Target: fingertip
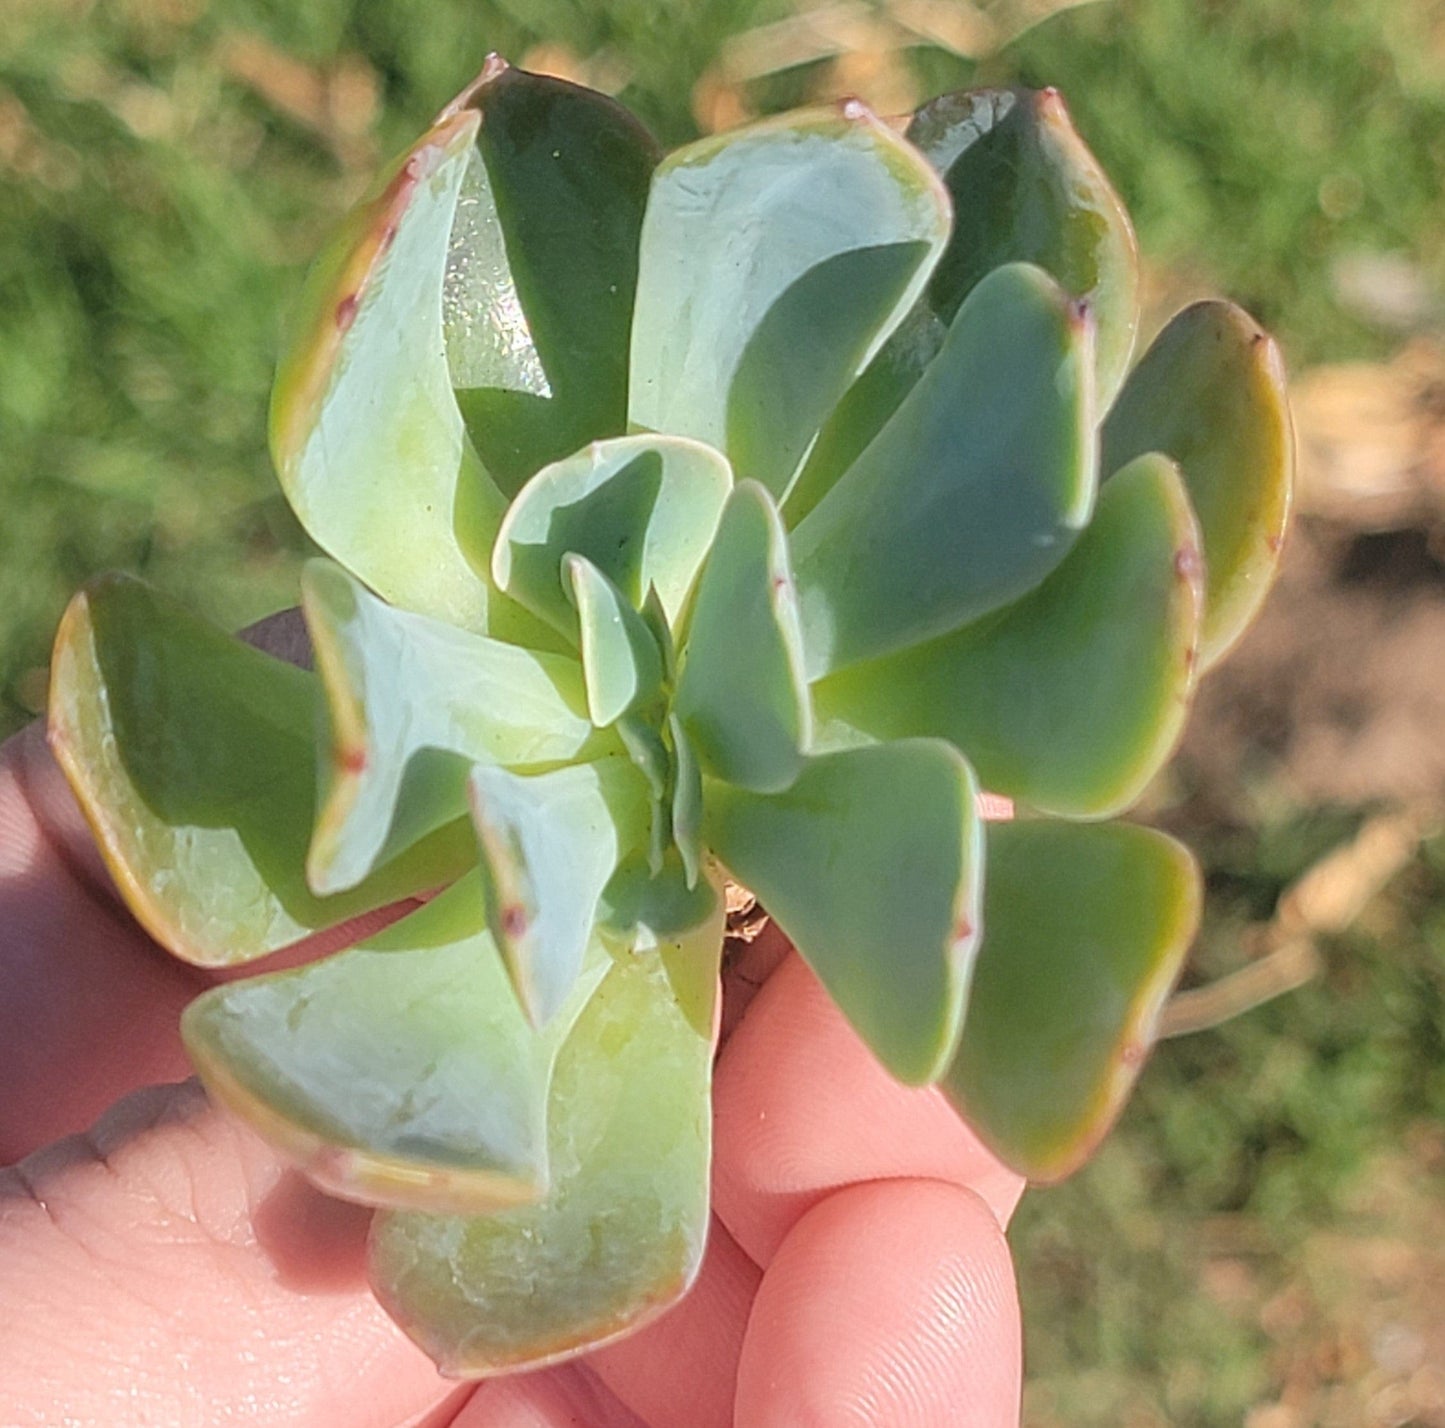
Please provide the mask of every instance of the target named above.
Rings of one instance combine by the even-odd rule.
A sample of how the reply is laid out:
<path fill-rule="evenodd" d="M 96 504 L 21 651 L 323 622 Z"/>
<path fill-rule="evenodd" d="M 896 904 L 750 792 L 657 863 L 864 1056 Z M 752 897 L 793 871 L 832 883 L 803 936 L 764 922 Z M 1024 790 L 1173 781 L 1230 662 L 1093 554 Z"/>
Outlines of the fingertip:
<path fill-rule="evenodd" d="M 619 1399 L 657 1428 L 683 1424 L 688 1428 L 731 1428 L 737 1368 L 751 1305 L 761 1276 L 758 1269 L 715 1218 L 698 1281 L 680 1303 L 644 1331 L 592 1353 L 586 1363 Z"/>
<path fill-rule="evenodd" d="M 1021 1386 L 1021 1336 L 1015 1283 L 1006 1241 L 995 1216 L 976 1194 L 940 1181 L 900 1180 L 853 1186 L 834 1193 L 806 1212 L 785 1238 L 762 1278 L 743 1345 L 737 1383 L 736 1422 L 754 1428 L 838 1427 L 888 1424 L 890 1428 L 1005 1428 L 1018 1424 Z"/>
<path fill-rule="evenodd" d="M 716 1154 L 714 1188 L 716 1210 L 753 1261 L 765 1266 L 798 1218 L 839 1186 L 895 1177 L 939 1179 L 971 1188 L 990 1206 L 999 1224 L 1006 1225 L 1022 1191 L 1023 1181 L 1000 1164 L 935 1089 L 903 1087 L 887 1073 L 844 1019 L 812 972 L 793 954 L 778 968 L 758 995 L 719 1060 L 715 1094 Z"/>

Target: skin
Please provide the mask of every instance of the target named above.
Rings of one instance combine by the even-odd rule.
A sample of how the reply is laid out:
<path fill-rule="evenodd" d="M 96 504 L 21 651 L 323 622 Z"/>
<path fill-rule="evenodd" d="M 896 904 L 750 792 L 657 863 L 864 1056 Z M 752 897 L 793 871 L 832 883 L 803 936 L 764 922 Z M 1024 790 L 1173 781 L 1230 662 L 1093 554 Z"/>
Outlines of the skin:
<path fill-rule="evenodd" d="M 558 1369 L 470 1386 L 446 1382 L 373 1303 L 363 1276 L 367 1211 L 322 1197 L 241 1126 L 211 1107 L 189 1072 L 175 1027 L 180 1010 L 213 976 L 177 963 L 149 942 L 119 904 L 60 773 L 32 728 L 0 749 L 0 1167 L 0 1394 L 11 1425 L 344 1425 L 348 1428 L 672 1428 L 812 1428 L 1007 1428 L 1019 1418 L 1020 1336 L 1014 1281 L 1003 1229 L 1022 1189 L 931 1091 L 902 1089 L 881 1070 L 777 931 L 770 928 L 728 972 L 726 1034 L 716 1072 L 715 1214 L 707 1259 L 694 1293 L 655 1326 Z"/>

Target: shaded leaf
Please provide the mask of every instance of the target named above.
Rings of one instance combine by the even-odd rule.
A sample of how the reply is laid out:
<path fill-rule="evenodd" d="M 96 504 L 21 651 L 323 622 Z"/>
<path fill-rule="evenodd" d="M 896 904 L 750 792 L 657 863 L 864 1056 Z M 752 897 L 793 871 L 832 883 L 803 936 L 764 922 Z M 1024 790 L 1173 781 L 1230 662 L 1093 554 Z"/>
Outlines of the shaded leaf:
<path fill-rule="evenodd" d="M 1154 830 L 1123 824 L 1082 825 L 1048 822 L 989 824 L 985 930 L 959 1054 L 941 1084 L 945 1093 L 994 1152 L 1008 1165 L 1038 1181 L 1060 1179 L 1086 1160 L 1118 1115 L 1153 1040 L 1158 1016 L 1197 928 L 1202 893 L 1197 865 L 1185 848 Z"/>
<path fill-rule="evenodd" d="M 211 1096 L 232 1110 L 328 1193 L 369 1204 L 478 1214 L 540 1199 L 547 1192 L 546 1097 L 556 1051 L 609 963 L 597 949 L 566 1013 L 539 1034 L 527 1023 L 510 989 L 496 946 L 485 930 L 478 877 L 472 875 L 360 948 L 293 970 L 213 988 L 187 1009 L 181 1026 L 187 1049 Z"/>
<path fill-rule="evenodd" d="M 1095 319 L 1096 390 L 1102 411 L 1122 384 L 1134 346 L 1140 313 L 1137 243 L 1125 206 L 1075 128 L 1057 90 L 986 89 L 940 96 L 920 108 L 905 134 L 939 171 L 954 203 L 952 236 L 930 280 L 926 301 L 948 322 L 974 287 L 998 265 L 1025 260 L 1047 270 L 1071 296 L 1087 302 Z"/>
<path fill-rule="evenodd" d="M 813 757 L 786 792 L 765 797 L 713 782 L 706 791 L 706 841 L 739 882 L 752 890 L 823 982 L 841 1010 L 891 1073 L 912 1085 L 934 1080 L 949 1063 L 963 1012 L 979 923 L 982 847 L 972 774 L 956 748 L 938 740 L 907 740 Z"/>
<path fill-rule="evenodd" d="M 850 100 L 839 108 L 802 111 L 702 140 L 669 156 L 656 171 L 643 229 L 631 366 L 630 417 L 637 426 L 693 436 L 725 451 L 736 470 L 782 497 L 824 418 L 915 299 L 948 233 L 948 201 L 929 165 L 861 104 Z"/>
<path fill-rule="evenodd" d="M 1089 319 L 1042 270 L 1018 263 L 994 271 L 967 298 L 934 361 L 878 436 L 791 535 L 810 678 L 944 633 L 1024 595 L 1058 564 L 1092 511 L 1096 480 Z"/>
<path fill-rule="evenodd" d="M 672 836 L 682 860 L 687 887 L 692 888 L 697 884 L 703 855 L 702 841 L 703 793 L 702 773 L 690 740 L 675 712 L 668 715 L 668 731 L 673 753 L 673 783 L 671 807 Z"/>
<path fill-rule="evenodd" d="M 242 644 L 192 616 L 176 603 L 126 577 L 107 577 L 75 596 L 61 624 L 53 658 L 49 737 L 125 901 L 148 933 L 177 956 L 202 965 L 239 964 L 456 877 L 475 858 L 471 831 L 464 822 L 442 828 L 344 895 L 322 898 L 308 890 L 303 872 L 316 803 L 314 733 L 320 705 L 316 677 Z"/>
<path fill-rule="evenodd" d="M 662 654 L 647 622 L 603 573 L 585 556 L 570 554 L 564 557 L 564 578 L 570 588 L 579 623 L 579 638 L 588 707 L 592 722 L 600 728 L 612 724 L 623 715 L 660 695 L 663 677 Z"/>
<path fill-rule="evenodd" d="M 577 638 L 576 610 L 563 583 L 562 560 L 569 552 L 587 557 L 639 609 L 653 587 L 669 621 L 675 621 L 715 531 L 731 485 L 730 468 L 717 452 L 699 443 L 677 437 L 641 435 L 597 443 L 536 473 L 514 500 L 499 531 L 491 562 L 497 585 L 569 638 Z"/>
<path fill-rule="evenodd" d="M 535 768 L 580 756 L 595 736 L 587 715 L 580 668 L 572 658 L 523 649 L 386 605 L 333 563 L 310 561 L 303 574 L 302 603 L 319 673 L 327 694 L 329 739 L 321 758 L 322 805 L 305 866 L 311 887 L 322 894 L 354 886 L 373 868 L 442 824 L 467 815 L 466 777 L 473 762 Z"/>
<path fill-rule="evenodd" d="M 527 778 L 493 767 L 478 766 L 471 772 L 469 791 L 480 851 L 489 927 L 502 953 L 520 1003 L 535 1026 L 547 1023 L 568 999 L 584 961 L 602 892 L 624 855 L 646 844 L 649 808 L 646 785 L 628 758 L 618 755 L 595 762 L 570 766 Z"/>
<path fill-rule="evenodd" d="M 1137 247 L 1127 212 L 1098 164 L 1072 126 L 1061 97 L 1053 90 L 1000 89 L 959 92 L 933 99 L 913 116 L 906 136 L 937 168 L 953 201 L 954 219 L 951 236 L 923 297 L 830 416 L 784 510 L 789 525 L 796 527 L 877 434 L 940 350 L 947 330 L 968 293 L 993 269 L 1009 262 L 1028 261 L 1048 271 L 1071 296 L 1086 301 L 1095 320 L 1096 402 L 1102 411 L 1120 388 L 1134 345 L 1140 313 Z"/>
<path fill-rule="evenodd" d="M 619 957 L 583 1012 L 556 1063 L 548 1112 L 552 1191 L 543 1203 L 470 1219 L 383 1212 L 373 1223 L 370 1251 L 372 1285 L 384 1307 L 449 1376 L 476 1377 L 558 1361 L 641 1326 L 675 1303 L 689 1288 L 701 1263 L 708 1222 L 711 1037 L 699 1031 L 680 1007 L 659 952 L 640 952 Z M 720 898 L 712 919 L 670 951 L 715 978 L 723 933 Z"/>
<path fill-rule="evenodd" d="M 449 106 L 442 119 L 476 110 L 482 117 L 461 186 L 445 273 L 445 334 L 447 358 L 459 405 L 485 465 L 503 491 L 513 495 L 533 472 L 595 439 L 621 434 L 626 429 L 627 367 L 639 238 L 651 175 L 659 152 L 653 139 L 626 109 L 592 90 L 509 67 L 493 55 L 477 80 Z"/>
<path fill-rule="evenodd" d="M 743 787 L 772 792 L 787 786 L 799 769 L 810 734 L 810 713 L 795 592 L 782 522 L 766 489 L 754 482 L 743 482 L 731 495 L 699 582 L 689 622 L 673 709 L 706 771 Z"/>
<path fill-rule="evenodd" d="M 1294 465 L 1294 440 L 1282 359 L 1275 343 L 1242 309 L 1224 301 L 1208 301 L 1184 309 L 1161 332 L 1132 373 L 1103 426 L 1103 472 L 1112 473 L 1143 452 L 1158 450 L 1174 458 L 1182 469 L 1202 530 L 1207 585 L 1200 661 L 1206 669 L 1226 653 L 1254 618 L 1272 581 L 1278 563 L 1290 511 Z"/>
<path fill-rule="evenodd" d="M 917 734 L 946 738 L 965 751 L 986 788 L 1043 811 L 1072 816 L 1103 816 L 1131 805 L 1172 751 L 1182 727 L 1192 689 L 1203 593 L 1198 531 L 1177 466 L 1158 454 L 1141 457 L 1104 488 L 1094 519 L 1062 564 L 1035 591 L 994 616 L 912 649 L 847 670 L 815 686 L 813 693 L 822 739 L 829 739 L 828 722 L 868 734 L 881 740 Z"/>

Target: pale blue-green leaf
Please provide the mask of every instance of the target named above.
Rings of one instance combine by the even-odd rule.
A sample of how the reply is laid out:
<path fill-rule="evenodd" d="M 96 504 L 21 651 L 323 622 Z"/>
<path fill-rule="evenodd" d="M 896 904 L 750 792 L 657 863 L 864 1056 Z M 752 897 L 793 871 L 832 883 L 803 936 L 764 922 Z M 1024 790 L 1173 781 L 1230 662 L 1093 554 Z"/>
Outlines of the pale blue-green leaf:
<path fill-rule="evenodd" d="M 586 557 L 607 575 L 634 607 L 641 607 L 649 588 L 654 586 L 669 621 L 675 621 L 715 531 L 733 479 L 725 460 L 713 449 L 680 437 L 638 435 L 597 443 L 536 473 L 514 500 L 499 531 L 492 557 L 493 574 L 498 586 L 569 638 L 577 638 L 576 613 L 563 582 L 562 559 L 571 552 Z"/>
<path fill-rule="evenodd" d="M 754 892 L 828 989 L 837 1005 L 891 1073 L 909 1084 L 927 1083 L 941 1074 L 951 1058 L 966 999 L 978 929 L 983 862 L 974 777 L 957 749 L 941 740 L 906 740 L 812 757 L 787 791 L 766 797 L 713 781 L 706 789 L 706 842 L 738 881 Z"/>
<path fill-rule="evenodd" d="M 628 757 L 618 755 L 533 776 L 521 776 L 496 767 L 475 766 L 468 784 L 486 896 L 488 924 L 504 958 L 521 1005 L 535 1025 L 545 1025 L 563 1006 L 583 965 L 602 892 L 623 857 L 646 845 L 650 810 L 646 783 Z"/>
<path fill-rule="evenodd" d="M 641 1326 L 675 1303 L 691 1286 L 700 1265 L 707 1233 L 710 1144 L 711 1017 L 702 1026 L 686 1012 L 659 951 L 621 954 L 583 1012 L 556 1063 L 548 1111 L 552 1191 L 544 1202 L 471 1219 L 385 1212 L 372 1223 L 370 1281 L 387 1312 L 452 1377 L 479 1377 L 556 1362 Z M 711 919 L 667 948 L 678 964 L 715 988 L 722 937 L 722 903 L 719 897 Z"/>
<path fill-rule="evenodd" d="M 675 712 L 668 715 L 668 731 L 673 753 L 673 783 L 671 809 L 672 835 L 682 860 L 687 886 L 692 889 L 697 882 L 702 861 L 702 812 L 703 790 L 701 769 L 689 738 Z"/>
<path fill-rule="evenodd" d="M 873 442 L 794 531 L 791 538 L 810 678 L 935 637 L 1011 602 L 1035 586 L 1058 564 L 1091 514 L 1097 484 L 1090 318 L 1043 271 L 1016 263 L 997 270 L 975 288 L 960 310 L 936 359 Z"/>
<path fill-rule="evenodd" d="M 318 898 L 304 880 L 306 849 L 316 812 L 315 735 L 322 699 L 315 676 L 244 645 L 136 580 L 109 576 L 74 597 L 56 636 L 47 734 L 124 900 L 152 938 L 181 958 L 207 967 L 247 962 L 387 904 L 449 882 L 474 861 L 474 840 L 464 819 L 432 834 L 347 893 Z"/>
<path fill-rule="evenodd" d="M 322 547 L 393 603 L 481 631 L 493 624 L 486 560 L 506 500 L 475 457 L 453 394 L 444 351 L 442 289 L 454 212 L 479 118 L 470 112 L 446 116 L 414 146 L 376 197 L 358 207 L 312 274 L 293 339 L 278 369 L 271 411 L 272 450 L 282 487 L 303 525 Z"/>
<path fill-rule="evenodd" d="M 881 739 L 923 735 L 946 738 L 966 751 L 985 787 L 1036 809 L 1072 817 L 1102 817 L 1130 806 L 1174 749 L 1192 694 L 1203 598 L 1198 529 L 1177 467 L 1164 456 L 1144 455 L 1104 486 L 1094 519 L 1062 564 L 1035 591 L 995 615 L 925 644 L 845 670 L 812 688 L 819 727 L 836 743 L 840 724 Z"/>
<path fill-rule="evenodd" d="M 329 708 L 329 736 L 321 751 L 322 802 L 307 861 L 308 881 L 317 892 L 328 893 L 354 886 L 375 866 L 447 821 L 466 815 L 465 779 L 473 762 L 535 768 L 578 758 L 596 737 L 588 718 L 581 670 L 573 658 L 523 649 L 387 605 L 334 563 L 315 559 L 303 571 L 302 605 Z"/>
<path fill-rule="evenodd" d="M 1134 825 L 1031 822 L 989 824 L 985 932 L 960 1048 L 940 1087 L 991 1149 L 1010 1167 L 1037 1180 L 1058 1180 L 1087 1159 L 1117 1117 L 1152 1045 L 1159 1017 L 1198 925 L 1202 889 L 1198 868 L 1188 850 L 1159 832 Z"/>
<path fill-rule="evenodd" d="M 555 1054 L 610 962 L 596 946 L 568 1006 L 540 1033 L 526 1022 L 485 924 L 478 875 L 472 874 L 362 947 L 296 969 L 216 987 L 191 1004 L 181 1022 L 186 1047 L 211 1097 L 228 1107 L 328 1193 L 369 1204 L 452 1213 L 483 1213 L 540 1199 L 547 1192 L 546 1099 Z"/>
<path fill-rule="evenodd" d="M 1283 361 L 1277 345 L 1245 311 L 1226 301 L 1205 301 L 1182 310 L 1162 330 L 1131 374 L 1102 429 L 1103 469 L 1106 477 L 1144 451 L 1162 451 L 1180 463 L 1201 527 L 1207 589 L 1200 665 L 1205 670 L 1227 653 L 1254 619 L 1276 573 L 1290 516 L 1295 459 L 1294 436 Z"/>
<path fill-rule="evenodd" d="M 810 713 L 794 585 L 788 560 L 787 537 L 770 494 L 757 482 L 741 482 L 731 496 L 700 578 L 690 617 L 673 708 L 706 772 L 759 792 L 786 788 L 799 769 L 810 737 Z"/>
<path fill-rule="evenodd" d="M 646 620 L 607 577 L 585 556 L 570 554 L 564 557 L 564 578 L 570 590 L 579 622 L 579 641 L 588 708 L 592 722 L 600 729 L 612 724 L 629 711 L 655 700 L 661 692 L 663 677 L 663 656 Z"/>
<path fill-rule="evenodd" d="M 630 418 L 638 426 L 697 437 L 725 451 L 739 474 L 759 481 L 781 499 L 828 412 L 916 298 L 948 234 L 949 207 L 942 186 L 926 162 L 862 105 L 852 100 L 839 107 L 793 113 L 698 142 L 671 155 L 656 171 L 642 232 L 637 307 L 632 330 Z"/>

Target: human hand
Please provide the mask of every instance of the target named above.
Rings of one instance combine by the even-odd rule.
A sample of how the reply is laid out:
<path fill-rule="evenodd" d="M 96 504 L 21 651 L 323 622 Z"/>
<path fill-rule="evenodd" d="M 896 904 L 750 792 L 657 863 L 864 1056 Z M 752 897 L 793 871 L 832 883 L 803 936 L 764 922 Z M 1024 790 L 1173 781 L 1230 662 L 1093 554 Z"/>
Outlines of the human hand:
<path fill-rule="evenodd" d="M 717 1065 L 713 1230 L 694 1292 L 657 1324 L 565 1367 L 465 1387 L 446 1382 L 377 1307 L 365 1285 L 363 1249 L 369 1211 L 321 1196 L 235 1120 L 211 1107 L 189 1073 L 176 1026 L 183 1006 L 215 978 L 156 949 L 120 905 L 63 779 L 33 727 L 0 749 L 0 1163 L 0 1222 L 0 1422 L 18 1425 L 346 1425 L 350 1428 L 562 1428 L 715 1428 L 853 1424 L 879 1428 L 1004 1428 L 1018 1421 L 1020 1339 L 1012 1273 L 1002 1229 L 1021 1189 L 933 1092 L 901 1088 L 879 1067 L 775 929 L 769 929 L 726 976 L 728 1038 Z"/>

